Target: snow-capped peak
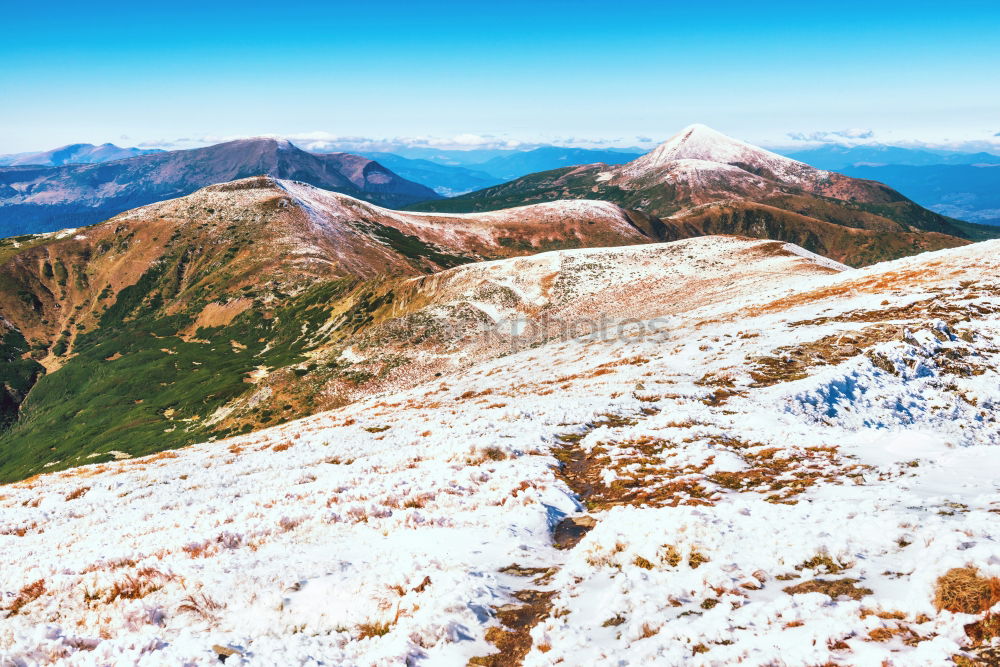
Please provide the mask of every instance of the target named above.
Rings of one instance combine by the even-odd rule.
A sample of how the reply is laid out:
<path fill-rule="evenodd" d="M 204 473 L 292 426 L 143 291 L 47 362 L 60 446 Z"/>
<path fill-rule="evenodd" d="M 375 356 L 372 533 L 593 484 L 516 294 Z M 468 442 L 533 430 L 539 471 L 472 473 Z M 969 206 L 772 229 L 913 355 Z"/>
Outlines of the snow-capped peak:
<path fill-rule="evenodd" d="M 263 136 L 263 135 L 234 140 L 232 143 L 271 145 L 280 150 L 286 150 L 294 147 L 290 140 L 272 136 Z"/>
<path fill-rule="evenodd" d="M 737 166 L 757 173 L 761 172 L 781 179 L 794 178 L 803 170 L 814 170 L 809 166 L 725 135 L 703 124 L 693 124 L 686 127 L 645 155 L 627 164 L 624 170 L 631 176 L 636 176 L 671 165 L 679 160 L 697 160 Z"/>

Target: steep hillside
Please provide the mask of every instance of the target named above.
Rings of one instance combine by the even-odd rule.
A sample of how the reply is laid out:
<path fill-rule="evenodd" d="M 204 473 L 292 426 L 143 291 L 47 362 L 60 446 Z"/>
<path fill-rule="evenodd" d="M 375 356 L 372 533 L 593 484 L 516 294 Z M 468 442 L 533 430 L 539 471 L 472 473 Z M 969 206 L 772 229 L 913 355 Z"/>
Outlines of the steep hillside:
<path fill-rule="evenodd" d="M 660 217 L 682 237 L 712 233 L 744 234 L 799 243 L 810 250 L 848 264 L 859 265 L 909 255 L 922 250 L 952 247 L 998 232 L 989 228 L 975 228 L 924 209 L 881 183 L 856 179 L 812 167 L 726 137 L 704 126 L 688 127 L 651 152 L 620 167 L 593 164 L 539 173 L 463 196 L 416 206 L 438 211 L 485 211 L 517 205 L 576 197 L 607 200 Z M 845 235 L 862 236 L 863 242 L 854 246 L 842 242 Z"/>
<path fill-rule="evenodd" d="M 525 257 L 469 264 L 431 275 L 373 286 L 364 301 L 373 305 L 364 318 L 353 325 L 351 336 L 335 338 L 310 350 L 306 383 L 289 381 L 286 374 L 277 371 L 259 379 L 257 391 L 229 404 L 216 417 L 228 418 L 231 410 L 240 415 L 264 394 L 277 402 L 305 403 L 311 395 L 338 395 L 344 402 L 376 393 L 390 392 L 526 348 L 575 337 L 612 335 L 630 322 L 678 313 L 710 304 L 753 285 L 766 289 L 774 275 L 810 275 L 842 270 L 844 266 L 781 243 L 726 237 L 707 237 L 666 244 L 553 251 Z M 352 378 L 363 380 L 355 386 L 344 387 L 345 363 Z"/>
<path fill-rule="evenodd" d="M 436 371 L 432 360 L 411 371 L 406 350 L 388 346 L 378 354 L 340 357 L 341 352 L 385 317 L 408 313 L 426 302 L 406 279 L 473 261 L 516 256 L 550 249 L 647 243 L 658 239 L 656 220 L 601 202 L 571 201 L 478 215 L 405 214 L 299 183 L 257 177 L 205 188 L 191 195 L 134 210 L 92 227 L 0 241 L 0 353 L 12 362 L 0 367 L 0 419 L 6 426 L 0 438 L 0 479 L 19 478 L 51 465 L 74 466 L 94 453 L 118 450 L 137 442 L 147 452 L 220 434 L 244 431 L 353 400 L 405 375 L 410 380 Z"/>
<path fill-rule="evenodd" d="M 603 329 L 605 335 L 550 341 L 414 387 L 250 435 L 140 459 L 107 462 L 0 487 L 1 653 L 12 662 L 215 664 L 438 664 L 887 665 L 995 664 L 1000 577 L 998 405 L 1000 401 L 1000 243 L 988 242 L 849 271 L 785 244 L 708 238 L 618 251 L 646 258 L 629 264 L 591 250 L 450 269 L 439 287 L 453 299 L 476 281 L 497 271 L 523 303 L 543 304 L 550 267 L 575 276 L 549 293 L 600 294 L 599 310 L 619 318 L 663 315 Z M 703 307 L 684 308 L 684 300 L 709 293 Z M 652 284 L 665 291 L 643 301 Z"/>
<path fill-rule="evenodd" d="M 345 153 L 316 155 L 300 150 L 286 141 L 262 138 L 234 141 L 198 149 L 165 152 L 99 164 L 52 167 L 18 167 L 0 168 L 0 236 L 51 231 L 63 227 L 85 226 L 132 208 L 174 197 L 183 196 L 207 185 L 260 175 L 297 180 L 386 206 L 395 207 L 438 196 L 429 188 L 403 179 L 372 160 Z"/>

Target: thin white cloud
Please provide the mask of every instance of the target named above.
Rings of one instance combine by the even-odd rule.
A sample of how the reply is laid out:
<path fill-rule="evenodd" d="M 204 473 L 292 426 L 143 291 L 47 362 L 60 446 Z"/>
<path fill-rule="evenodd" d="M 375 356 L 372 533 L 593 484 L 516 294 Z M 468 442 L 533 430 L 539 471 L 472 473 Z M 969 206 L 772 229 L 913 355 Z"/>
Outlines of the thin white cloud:
<path fill-rule="evenodd" d="M 552 137 L 532 141 L 488 134 L 464 133 L 447 137 L 423 136 L 373 137 L 368 136 L 342 135 L 324 131 L 286 134 L 263 134 L 255 136 L 288 139 L 304 150 L 316 152 L 396 152 L 406 149 L 467 150 L 476 149 L 528 150 L 542 146 L 560 146 L 590 148 L 612 148 L 648 146 L 657 142 L 648 136 L 605 138 L 594 139 L 574 136 Z M 859 128 L 787 133 L 787 141 L 760 141 L 761 145 L 778 149 L 792 149 L 825 144 L 855 145 L 876 143 L 904 147 L 972 152 L 981 151 L 1000 152 L 1000 133 L 987 132 L 980 135 L 980 139 L 925 141 L 897 138 L 889 140 L 871 129 Z M 133 145 L 142 148 L 187 149 L 248 138 L 248 135 L 194 135 L 172 139 L 162 139 L 140 142 Z"/>
<path fill-rule="evenodd" d="M 870 145 L 891 146 L 908 149 L 957 152 L 967 153 L 986 152 L 1000 155 L 1000 141 L 994 136 L 988 135 L 981 139 L 942 139 L 931 141 L 914 139 L 874 140 L 874 136 L 867 139 L 858 139 L 842 138 L 838 140 L 819 140 L 812 137 L 814 133 L 789 133 L 790 141 L 760 142 L 760 145 L 773 150 L 793 150 L 824 145 L 836 145 L 848 147 L 863 145 Z"/>
<path fill-rule="evenodd" d="M 546 141 L 527 141 L 487 134 L 463 133 L 448 137 L 420 136 L 374 137 L 339 135 L 322 130 L 302 133 L 282 134 L 262 134 L 257 136 L 286 139 L 305 150 L 323 152 L 341 151 L 372 152 L 390 152 L 408 148 L 419 148 L 449 150 L 493 149 L 508 150 L 525 150 L 547 145 L 560 145 L 584 147 L 605 147 L 624 146 L 627 141 L 621 138 L 607 139 L 590 139 L 574 137 L 556 138 Z M 242 135 L 224 136 L 207 135 L 168 139 L 161 139 L 139 142 L 136 146 L 174 149 L 183 149 L 215 144 L 249 137 Z"/>
<path fill-rule="evenodd" d="M 405 148 L 423 148 L 449 150 L 492 149 L 517 149 L 532 145 L 521 141 L 469 133 L 460 134 L 450 137 L 433 137 L 429 136 L 384 138 L 351 136 L 340 136 L 322 132 L 312 132 L 287 135 L 283 136 L 306 150 L 345 150 L 368 151 L 390 151 Z"/>
<path fill-rule="evenodd" d="M 848 128 L 850 129 L 817 131 L 809 132 L 791 132 L 786 135 L 794 141 L 818 143 L 841 143 L 845 141 L 861 141 L 874 138 L 875 134 L 873 130 L 860 128 Z"/>

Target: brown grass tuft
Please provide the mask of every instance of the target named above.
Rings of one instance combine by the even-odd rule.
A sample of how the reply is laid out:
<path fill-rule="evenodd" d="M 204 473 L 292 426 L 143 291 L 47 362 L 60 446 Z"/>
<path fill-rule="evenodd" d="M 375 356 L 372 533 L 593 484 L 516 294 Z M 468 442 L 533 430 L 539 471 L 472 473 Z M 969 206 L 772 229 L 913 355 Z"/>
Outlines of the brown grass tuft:
<path fill-rule="evenodd" d="M 482 449 L 474 448 L 466 459 L 465 463 L 470 466 L 479 465 L 488 461 L 499 461 L 506 460 L 508 456 L 507 452 L 502 448 L 495 446 L 490 446 Z"/>
<path fill-rule="evenodd" d="M 288 532 L 294 529 L 304 521 L 304 517 L 291 518 L 287 517 L 283 517 L 278 521 L 278 525 L 283 532 Z"/>
<path fill-rule="evenodd" d="M 1000 578 L 986 578 L 979 575 L 978 570 L 969 566 L 961 568 L 953 568 L 939 578 L 935 588 L 934 604 L 937 609 L 958 613 L 984 615 L 982 619 L 965 626 L 966 635 L 970 638 L 975 646 L 982 646 L 991 643 L 992 639 L 1000 636 L 1000 615 L 992 615 L 989 610 L 1000 601 Z"/>
<path fill-rule="evenodd" d="M 952 568 L 937 580 L 934 601 L 935 607 L 939 610 L 946 610 L 954 613 L 983 614 L 1000 601 L 1000 578 L 982 578 L 974 567 Z"/>
<path fill-rule="evenodd" d="M 850 578 L 827 580 L 815 579 L 782 589 L 790 595 L 818 592 L 835 599 L 843 595 L 855 600 L 859 600 L 873 593 L 871 589 L 855 586 L 859 580 Z"/>
<path fill-rule="evenodd" d="M 659 627 L 655 627 L 648 623 L 645 623 L 642 628 L 641 638 L 647 638 L 651 637 L 655 635 L 659 632 Z"/>
<path fill-rule="evenodd" d="M 507 453 L 500 447 L 492 446 L 484 449 L 483 453 L 487 459 L 494 461 L 506 460 L 508 457 Z"/>
<path fill-rule="evenodd" d="M 209 549 L 210 541 L 204 541 L 202 542 L 194 542 L 187 544 L 182 547 L 182 550 L 192 558 L 203 557 L 208 557 L 213 552 Z"/>
<path fill-rule="evenodd" d="M 359 624 L 358 628 L 359 632 L 359 639 L 364 639 L 374 637 L 380 637 L 388 634 L 391 629 L 391 623 L 387 621 L 383 621 L 381 622 L 372 622 Z"/>
<path fill-rule="evenodd" d="M 814 557 L 800 564 L 795 566 L 795 570 L 812 569 L 818 570 L 821 569 L 830 574 L 835 574 L 851 567 L 851 564 L 843 565 L 824 553 L 820 553 Z"/>
<path fill-rule="evenodd" d="M 7 609 L 11 616 L 18 614 L 23 607 L 35 600 L 45 593 L 46 589 L 44 579 L 39 579 L 21 588 L 18 594 Z"/>
<path fill-rule="evenodd" d="M 86 494 L 90 489 L 92 487 L 86 486 L 88 487 L 80 487 L 68 494 L 65 498 L 66 501 L 74 500 L 79 498 Z"/>
<path fill-rule="evenodd" d="M 218 602 L 204 593 L 190 594 L 184 598 L 177 609 L 178 613 L 188 613 L 196 615 L 206 619 L 211 619 L 217 611 L 223 609 L 225 605 Z"/>
<path fill-rule="evenodd" d="M 633 562 L 633 564 L 640 568 L 648 570 L 652 570 L 654 566 L 650 561 L 640 556 L 636 556 Z"/>
<path fill-rule="evenodd" d="M 115 582 L 103 600 L 107 605 L 118 599 L 126 599 L 131 600 L 140 599 L 162 588 L 164 582 L 172 578 L 154 568 L 147 567 L 139 570 L 134 574 L 125 575 L 121 580 Z"/>

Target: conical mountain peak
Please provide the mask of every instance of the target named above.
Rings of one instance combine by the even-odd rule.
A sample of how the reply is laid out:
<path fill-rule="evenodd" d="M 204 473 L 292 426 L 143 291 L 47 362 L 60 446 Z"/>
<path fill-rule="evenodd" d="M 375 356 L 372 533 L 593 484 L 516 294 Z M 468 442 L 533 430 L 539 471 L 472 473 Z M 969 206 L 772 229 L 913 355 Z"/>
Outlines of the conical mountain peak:
<path fill-rule="evenodd" d="M 625 165 L 624 172 L 631 178 L 672 166 L 681 160 L 691 160 L 735 166 L 767 178 L 799 180 L 802 170 L 813 172 L 819 171 L 804 164 L 731 137 L 702 124 L 693 124 L 686 127 L 645 155 Z"/>
<path fill-rule="evenodd" d="M 749 155 L 763 155 L 783 159 L 777 155 L 726 135 L 702 124 L 694 124 L 686 127 L 658 146 L 644 157 L 654 166 L 677 160 L 690 159 L 724 163 L 730 164 L 742 161 Z"/>

